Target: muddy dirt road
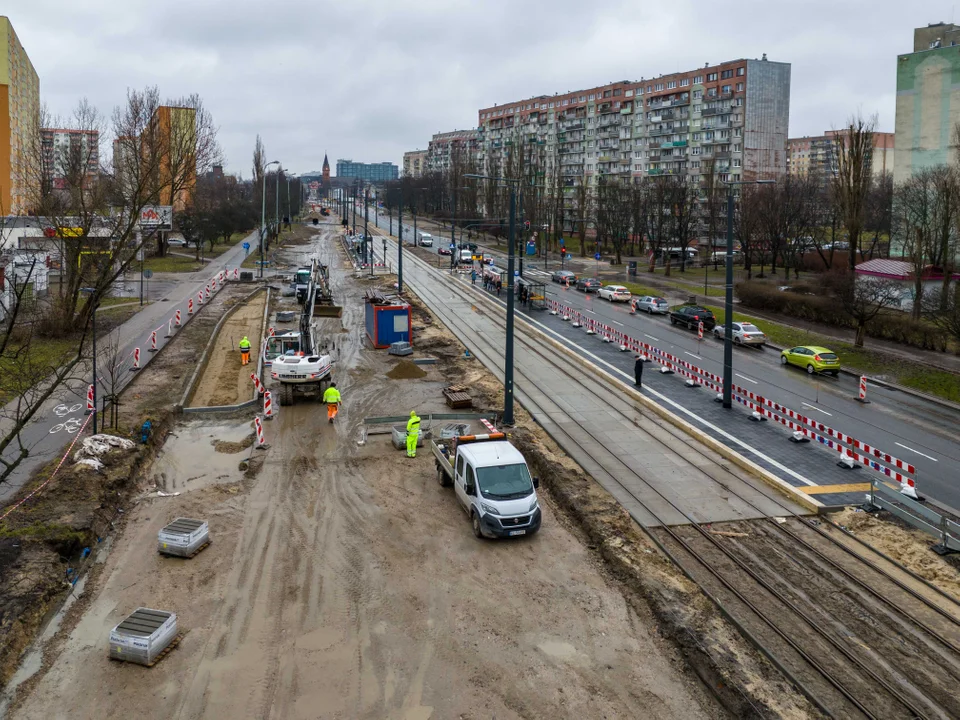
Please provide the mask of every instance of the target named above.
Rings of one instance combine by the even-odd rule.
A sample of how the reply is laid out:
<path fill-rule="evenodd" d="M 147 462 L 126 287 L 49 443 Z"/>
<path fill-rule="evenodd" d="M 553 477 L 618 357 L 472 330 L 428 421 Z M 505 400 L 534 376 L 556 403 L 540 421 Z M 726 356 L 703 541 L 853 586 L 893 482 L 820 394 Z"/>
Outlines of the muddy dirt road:
<path fill-rule="evenodd" d="M 431 456 L 423 451 L 412 461 L 390 447 L 385 436 L 372 436 L 365 447 L 356 445 L 358 423 L 367 415 L 444 409 L 438 391 L 448 380 L 434 366 L 420 379 L 387 379 L 396 361 L 383 353 L 361 349 L 361 286 L 341 269 L 331 242 L 320 253 L 331 268 L 335 295 L 345 307 L 335 375 L 344 397 L 344 410 L 331 427 L 317 402 L 297 402 L 266 427 L 269 450 L 253 452 L 253 470 L 245 475 L 235 468 L 252 450 L 231 453 L 251 431 L 248 420 L 193 421 L 181 427 L 153 468 L 158 485 L 183 492 L 179 497 L 149 498 L 131 510 L 126 530 L 116 541 L 99 585 L 84 601 L 84 611 L 33 692 L 11 715 L 16 718 L 229 718 L 399 718 L 405 720 L 460 718 L 708 718 L 722 715 L 682 667 L 671 646 L 658 637 L 649 618 L 638 616 L 602 571 L 597 560 L 544 496 L 543 531 L 522 542 L 477 541 L 451 493 L 437 484 Z M 138 605 L 175 610 L 188 634 L 179 647 L 151 670 L 106 660 L 108 630 Z M 192 561 L 162 558 L 156 554 L 156 531 L 178 514 L 208 519 L 214 543 Z"/>
<path fill-rule="evenodd" d="M 256 369 L 256 360 L 261 341 L 261 332 L 266 295 L 262 291 L 233 313 L 222 325 L 212 348 L 210 357 L 189 404 L 193 407 L 201 407 L 230 405 L 249 400 L 253 395 L 250 373 Z M 238 348 L 239 342 L 246 334 L 251 344 L 251 365 L 243 368 Z"/>

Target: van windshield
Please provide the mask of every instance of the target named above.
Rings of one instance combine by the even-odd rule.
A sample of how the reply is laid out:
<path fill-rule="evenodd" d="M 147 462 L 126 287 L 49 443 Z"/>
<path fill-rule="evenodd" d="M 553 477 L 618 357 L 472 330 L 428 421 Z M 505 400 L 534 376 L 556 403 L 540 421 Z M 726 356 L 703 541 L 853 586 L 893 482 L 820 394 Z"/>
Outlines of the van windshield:
<path fill-rule="evenodd" d="M 516 464 L 484 467 L 476 469 L 478 488 L 482 496 L 487 499 L 498 500 L 504 500 L 522 498 L 530 495 L 533 491 L 531 478 L 527 466 L 521 462 Z"/>

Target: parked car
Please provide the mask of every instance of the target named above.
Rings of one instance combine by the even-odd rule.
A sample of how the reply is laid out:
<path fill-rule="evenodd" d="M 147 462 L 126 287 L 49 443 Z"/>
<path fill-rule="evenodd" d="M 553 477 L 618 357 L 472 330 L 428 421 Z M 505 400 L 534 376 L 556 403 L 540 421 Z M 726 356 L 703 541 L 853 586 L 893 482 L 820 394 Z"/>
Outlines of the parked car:
<path fill-rule="evenodd" d="M 471 242 L 464 242 L 459 245 L 459 249 L 468 249 L 474 252 L 478 251 L 478 244 Z"/>
<path fill-rule="evenodd" d="M 598 292 L 598 296 L 611 302 L 628 302 L 632 299 L 632 294 L 626 287 L 618 285 L 609 285 L 601 288 Z"/>
<path fill-rule="evenodd" d="M 598 292 L 602 286 L 602 282 L 596 278 L 580 278 L 576 284 L 576 289 L 577 289 L 585 293 Z"/>
<path fill-rule="evenodd" d="M 437 250 L 438 254 L 440 255 L 449 256 L 453 254 L 450 248 L 446 246 L 440 246 Z"/>
<path fill-rule="evenodd" d="M 683 325 L 689 329 L 697 329 L 700 322 L 703 322 L 705 331 L 712 331 L 716 324 L 716 319 L 712 312 L 700 306 L 694 305 L 683 305 L 670 313 L 670 322 L 674 325 Z"/>
<path fill-rule="evenodd" d="M 186 240 L 182 238 L 168 238 L 167 243 L 168 247 L 178 247 L 185 248 L 188 244 Z"/>
<path fill-rule="evenodd" d="M 669 304 L 663 297 L 649 296 L 633 298 L 632 306 L 633 312 L 638 312 L 642 311 L 651 314 L 667 314 L 669 311 Z"/>
<path fill-rule="evenodd" d="M 756 326 L 751 323 L 745 322 L 732 322 L 732 336 L 734 344 L 763 346 L 766 340 L 765 334 Z M 725 329 L 723 325 L 718 324 L 714 327 L 713 334 L 719 339 L 725 338 Z"/>
<path fill-rule="evenodd" d="M 806 369 L 809 374 L 826 372 L 838 377 L 841 365 L 839 358 L 836 353 L 826 348 L 818 346 L 798 346 L 781 351 L 781 365 L 789 364 Z"/>
<path fill-rule="evenodd" d="M 578 278 L 574 272 L 566 270 L 557 270 L 552 273 L 551 278 L 552 282 L 563 284 L 576 285 Z"/>

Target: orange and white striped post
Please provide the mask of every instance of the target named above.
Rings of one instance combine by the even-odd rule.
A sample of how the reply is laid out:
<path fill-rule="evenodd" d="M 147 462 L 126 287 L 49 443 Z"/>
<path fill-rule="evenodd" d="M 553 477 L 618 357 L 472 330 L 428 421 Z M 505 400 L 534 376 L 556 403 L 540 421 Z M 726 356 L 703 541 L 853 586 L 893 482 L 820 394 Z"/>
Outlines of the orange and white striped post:
<path fill-rule="evenodd" d="M 150 352 L 157 352 L 158 348 L 157 347 L 157 337 L 156 339 L 157 332 L 152 330 L 150 339 L 151 345 L 149 349 Z"/>
<path fill-rule="evenodd" d="M 264 418 L 267 420 L 272 420 L 274 415 L 272 403 L 272 394 L 269 390 L 264 393 L 264 402 L 263 406 L 264 412 Z"/>
<path fill-rule="evenodd" d="M 89 415 L 95 412 L 94 395 L 94 387 L 91 383 L 88 387 L 86 402 L 86 410 L 85 414 Z"/>
<path fill-rule="evenodd" d="M 178 308 L 175 313 L 175 327 L 180 328 L 181 326 L 181 312 Z M 192 300 L 191 302 L 191 309 L 192 307 Z"/>
<path fill-rule="evenodd" d="M 192 315 L 194 311 L 193 298 L 188 299 L 188 316 L 192 316 Z"/>
<path fill-rule="evenodd" d="M 860 376 L 859 381 L 859 391 L 857 399 L 861 403 L 866 404 L 870 402 L 866 397 L 867 387 L 867 380 L 866 376 Z"/>
<path fill-rule="evenodd" d="M 258 414 L 254 419 L 254 421 L 256 432 L 256 444 L 258 448 L 265 446 L 265 441 L 261 418 Z"/>
<path fill-rule="evenodd" d="M 131 371 L 137 371 L 142 368 L 140 368 L 140 348 L 138 347 L 134 349 L 133 358 L 133 366 L 131 367 Z"/>

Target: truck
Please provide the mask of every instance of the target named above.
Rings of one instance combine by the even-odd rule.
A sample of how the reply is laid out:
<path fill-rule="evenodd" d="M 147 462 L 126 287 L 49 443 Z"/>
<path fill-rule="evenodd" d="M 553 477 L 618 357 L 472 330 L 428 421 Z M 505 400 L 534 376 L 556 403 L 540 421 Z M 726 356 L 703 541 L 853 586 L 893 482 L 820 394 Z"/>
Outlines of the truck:
<path fill-rule="evenodd" d="M 536 492 L 540 479 L 532 477 L 524 457 L 506 438 L 503 432 L 490 432 L 486 434 L 468 435 L 429 441 L 435 458 L 438 482 L 443 487 L 453 486 L 457 501 L 470 519 L 474 535 L 478 538 L 490 537 L 501 538 L 533 535 L 540 529 L 542 516 Z"/>

